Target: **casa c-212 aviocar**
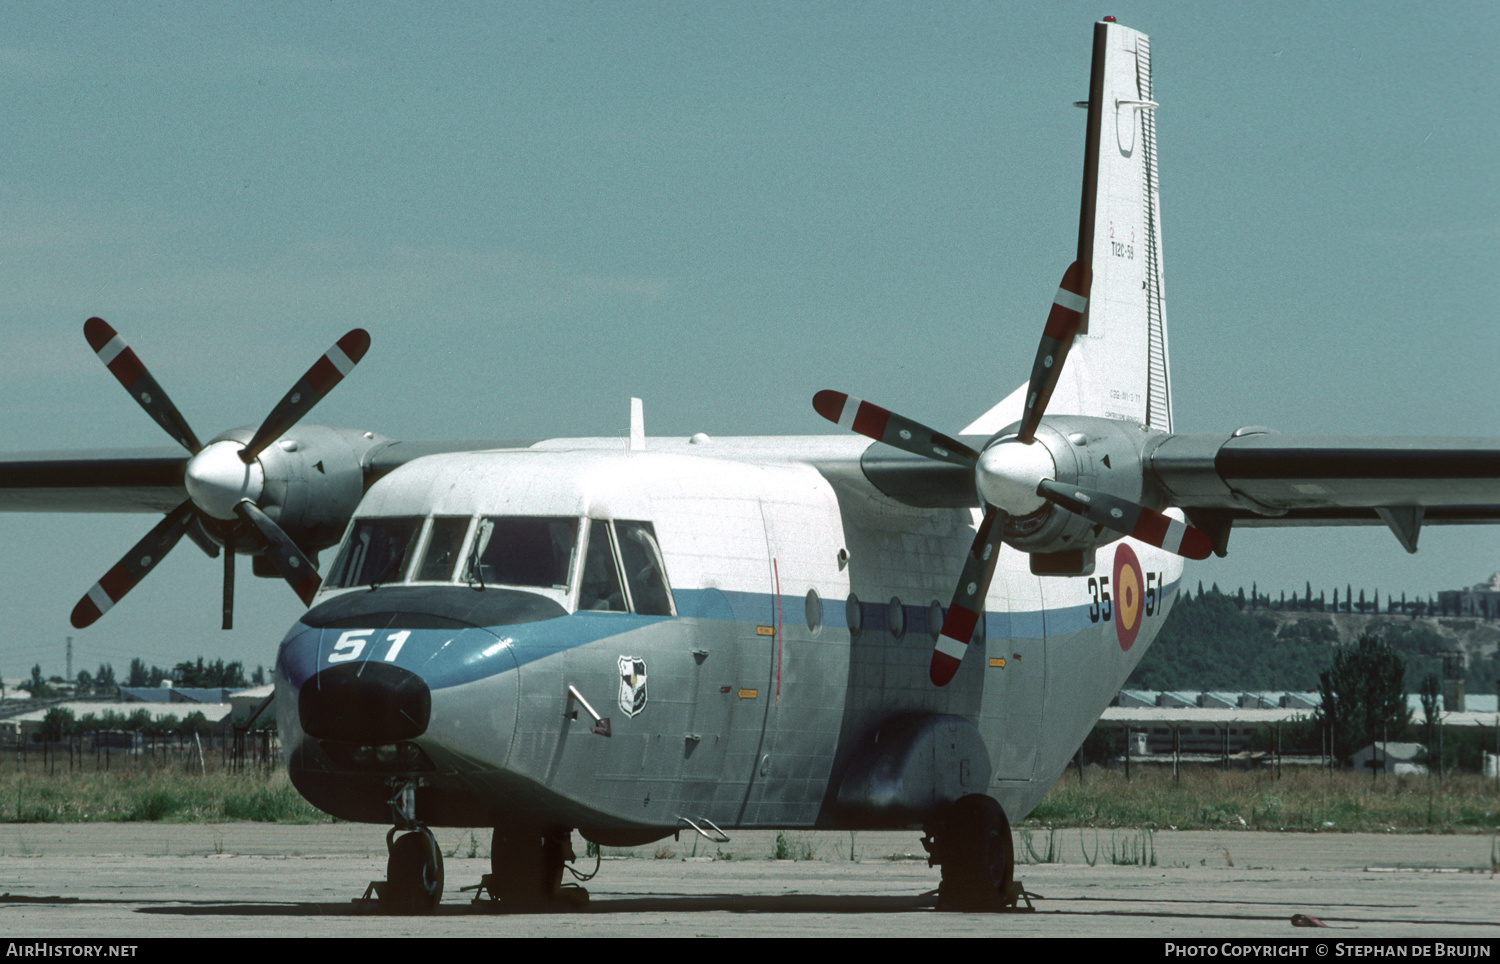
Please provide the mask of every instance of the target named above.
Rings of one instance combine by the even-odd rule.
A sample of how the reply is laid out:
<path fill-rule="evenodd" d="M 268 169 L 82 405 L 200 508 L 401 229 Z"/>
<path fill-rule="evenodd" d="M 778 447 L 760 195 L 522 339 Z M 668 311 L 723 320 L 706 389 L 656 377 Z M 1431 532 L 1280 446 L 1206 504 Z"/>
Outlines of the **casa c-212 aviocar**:
<path fill-rule="evenodd" d="M 1310 438 L 1249 429 L 1222 435 L 1173 434 L 1149 38 L 1109 20 L 1095 24 L 1077 251 L 1055 294 L 1028 383 L 953 436 L 839 391 L 818 392 L 812 408 L 849 432 L 799 437 L 645 439 L 637 408 L 629 439 L 552 439 L 484 444 L 406 442 L 300 420 L 366 353 L 370 336 L 355 329 L 321 357 L 259 427 L 236 428 L 202 444 L 131 348 L 104 320 L 86 322 L 87 342 L 141 406 L 186 450 L 19 454 L 0 459 L 0 510 L 164 512 L 163 519 L 83 596 L 72 615 L 79 628 L 105 615 L 184 535 L 224 561 L 227 621 L 236 556 L 250 555 L 260 575 L 282 575 L 310 607 L 282 640 L 275 668 L 275 714 L 292 783 L 312 804 L 341 819 L 389 826 L 387 879 L 377 889 L 384 910 L 430 912 L 445 886 L 432 826 L 494 827 L 489 894 L 512 907 L 558 902 L 573 830 L 599 845 L 636 846 L 682 831 L 723 839 L 738 828 L 917 828 L 941 875 L 940 902 L 965 911 L 997 908 L 1016 898 L 1009 822 L 1027 816 L 1051 787 L 1158 631 L 1179 590 L 1184 560 L 1224 553 L 1234 526 L 1384 524 L 1413 552 L 1423 525 L 1500 522 L 1500 439 Z M 311 559 L 339 546 L 321 577 Z"/>

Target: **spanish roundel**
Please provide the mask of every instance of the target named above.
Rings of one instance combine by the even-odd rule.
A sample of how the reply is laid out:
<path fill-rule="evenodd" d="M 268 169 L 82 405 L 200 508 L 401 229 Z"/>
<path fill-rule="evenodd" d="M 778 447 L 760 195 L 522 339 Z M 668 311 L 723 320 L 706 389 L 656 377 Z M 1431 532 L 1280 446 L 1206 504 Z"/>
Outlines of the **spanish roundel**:
<path fill-rule="evenodd" d="M 1139 561 L 1132 549 L 1126 543 L 1120 543 L 1116 548 L 1114 559 L 1115 608 L 1117 637 L 1122 651 L 1128 651 L 1134 643 L 1141 625 L 1144 609 L 1144 579 Z"/>

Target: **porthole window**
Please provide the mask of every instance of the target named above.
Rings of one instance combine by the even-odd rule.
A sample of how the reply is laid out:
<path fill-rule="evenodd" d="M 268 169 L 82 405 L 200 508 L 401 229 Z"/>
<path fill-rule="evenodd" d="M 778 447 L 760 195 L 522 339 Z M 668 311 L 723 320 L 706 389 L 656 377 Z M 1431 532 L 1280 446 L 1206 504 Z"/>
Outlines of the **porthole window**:
<path fill-rule="evenodd" d="M 816 589 L 809 589 L 805 602 L 805 613 L 807 625 L 810 631 L 815 634 L 820 630 L 822 619 L 822 603 Z"/>
<path fill-rule="evenodd" d="M 862 627 L 861 606 L 857 595 L 851 593 L 846 602 L 846 620 L 852 640 L 858 638 Z"/>
<path fill-rule="evenodd" d="M 888 604 L 887 624 L 893 638 L 899 639 L 904 635 L 905 627 L 904 609 L 899 597 L 892 597 Z"/>
<path fill-rule="evenodd" d="M 943 608 L 939 600 L 933 600 L 930 605 L 928 613 L 928 631 L 934 642 L 940 637 L 944 616 Z"/>

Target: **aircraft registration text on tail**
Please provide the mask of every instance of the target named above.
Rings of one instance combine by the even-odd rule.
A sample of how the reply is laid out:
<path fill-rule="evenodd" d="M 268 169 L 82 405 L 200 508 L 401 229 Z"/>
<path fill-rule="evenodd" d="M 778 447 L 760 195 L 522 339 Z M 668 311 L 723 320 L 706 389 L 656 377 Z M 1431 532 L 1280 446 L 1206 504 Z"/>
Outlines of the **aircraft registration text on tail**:
<path fill-rule="evenodd" d="M 319 359 L 261 425 L 231 429 L 203 445 L 121 335 L 97 317 L 84 330 L 101 361 L 182 449 L 22 454 L 0 458 L 0 510 L 162 512 L 165 517 L 82 597 L 72 619 L 80 629 L 105 616 L 185 535 L 225 562 L 224 625 L 232 619 L 235 556 L 250 555 L 259 574 L 282 576 L 310 606 L 282 640 L 275 671 L 275 712 L 292 782 L 314 805 L 342 819 L 388 825 L 389 862 L 379 901 L 390 912 L 430 912 L 443 897 L 443 862 L 430 826 L 494 827 L 489 895 L 513 907 L 558 902 L 572 830 L 601 845 L 637 845 L 683 831 L 722 841 L 736 828 L 922 828 L 946 907 L 988 911 L 1015 902 L 1010 825 L 1039 804 L 1156 635 L 1180 588 L 1184 560 L 1224 554 L 1236 526 L 1384 524 L 1413 552 L 1423 525 L 1500 522 L 1500 440 L 1173 433 L 1150 46 L 1147 36 L 1107 20 L 1094 26 L 1077 251 L 1058 253 L 1061 273 L 1027 383 L 953 435 L 856 396 L 879 386 L 844 385 L 817 393 L 812 408 L 844 432 L 796 437 L 648 439 L 636 407 L 629 437 L 412 443 L 301 420 L 364 356 L 371 338 L 356 328 Z M 338 546 L 322 574 L 313 560 Z"/>

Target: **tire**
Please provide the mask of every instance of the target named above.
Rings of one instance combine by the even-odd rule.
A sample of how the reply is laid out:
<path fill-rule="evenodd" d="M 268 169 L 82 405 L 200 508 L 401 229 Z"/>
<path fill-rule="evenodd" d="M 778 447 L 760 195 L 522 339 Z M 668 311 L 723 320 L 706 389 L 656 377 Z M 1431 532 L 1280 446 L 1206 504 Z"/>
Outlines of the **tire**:
<path fill-rule="evenodd" d="M 491 848 L 492 879 L 501 902 L 517 905 L 534 905 L 552 900 L 561 884 L 566 856 L 563 851 L 563 837 L 533 828 L 508 827 L 495 829 Z"/>
<path fill-rule="evenodd" d="M 973 794 L 962 797 L 952 805 L 940 842 L 942 858 L 942 883 L 940 889 L 940 902 L 961 912 L 996 911 L 1004 906 L 1014 873 L 1013 843 L 1008 822 L 1002 809 L 996 801 L 985 795 Z"/>
<path fill-rule="evenodd" d="M 387 879 L 380 897 L 381 908 L 385 913 L 406 915 L 434 913 L 441 900 L 444 882 L 442 854 L 428 834 L 412 831 L 397 838 L 391 849 L 387 869 Z"/>

